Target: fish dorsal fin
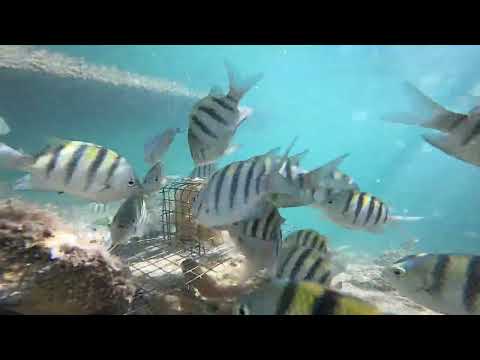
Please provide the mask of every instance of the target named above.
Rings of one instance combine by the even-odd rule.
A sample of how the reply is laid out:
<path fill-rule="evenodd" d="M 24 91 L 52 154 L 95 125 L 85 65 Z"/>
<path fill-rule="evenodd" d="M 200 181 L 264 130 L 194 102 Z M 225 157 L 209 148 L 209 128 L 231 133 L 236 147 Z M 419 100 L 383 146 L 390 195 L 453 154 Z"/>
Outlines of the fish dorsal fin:
<path fill-rule="evenodd" d="M 213 85 L 210 90 L 209 95 L 212 96 L 224 96 L 224 94 L 223 90 L 220 86 L 216 85 Z"/>
<path fill-rule="evenodd" d="M 266 152 L 263 156 L 273 156 L 277 154 L 280 149 L 280 147 L 275 147 L 277 148 L 274 148 Z"/>
<path fill-rule="evenodd" d="M 64 145 L 72 141 L 70 140 L 69 140 L 53 136 L 50 136 L 46 138 L 46 143 L 50 146 L 55 146 Z"/>
<path fill-rule="evenodd" d="M 314 170 L 311 171 L 304 175 L 305 182 L 311 185 L 319 185 L 323 179 L 332 179 L 332 174 L 344 159 L 350 155 L 347 153 L 343 155 Z M 329 185 L 328 183 L 323 185 Z"/>
<path fill-rule="evenodd" d="M 299 166 L 300 161 L 304 158 L 307 153 L 308 155 L 309 150 L 308 149 L 300 153 L 293 155 L 290 158 L 289 156 L 290 163 L 294 166 Z"/>

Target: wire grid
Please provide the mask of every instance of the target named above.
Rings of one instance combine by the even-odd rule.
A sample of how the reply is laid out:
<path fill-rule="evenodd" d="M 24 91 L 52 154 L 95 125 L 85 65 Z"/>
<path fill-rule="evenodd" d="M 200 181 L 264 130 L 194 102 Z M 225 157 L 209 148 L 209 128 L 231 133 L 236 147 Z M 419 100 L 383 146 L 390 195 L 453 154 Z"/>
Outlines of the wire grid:
<path fill-rule="evenodd" d="M 143 238 L 135 240 L 127 250 L 133 255 L 126 257 L 132 273 L 138 281 L 138 289 L 132 305 L 127 314 L 135 314 L 142 313 L 149 308 L 149 297 L 160 293 L 164 295 L 180 290 L 192 295 L 196 280 L 208 273 L 215 273 L 225 263 L 229 260 L 233 245 L 225 243 L 221 244 L 215 243 L 215 233 L 196 224 L 192 218 L 191 207 L 194 200 L 204 182 L 196 179 L 184 178 L 175 181 L 162 189 L 156 196 L 157 201 L 151 212 L 157 215 L 153 217 L 157 230 Z M 188 259 L 192 260 L 200 265 L 182 272 L 182 262 Z"/>

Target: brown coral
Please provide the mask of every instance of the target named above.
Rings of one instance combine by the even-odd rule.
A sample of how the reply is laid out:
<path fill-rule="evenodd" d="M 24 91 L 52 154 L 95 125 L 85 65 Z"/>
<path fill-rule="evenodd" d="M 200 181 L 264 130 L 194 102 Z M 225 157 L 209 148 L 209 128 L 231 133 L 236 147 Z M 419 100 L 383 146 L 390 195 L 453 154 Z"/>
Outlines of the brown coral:
<path fill-rule="evenodd" d="M 8 305 L 16 311 L 27 314 L 102 314 L 122 313 L 126 311 L 134 293 L 134 288 L 129 279 L 129 272 L 117 258 L 112 257 L 100 247 L 84 246 L 89 241 L 82 241 L 81 236 L 71 233 L 69 227 L 64 225 L 56 215 L 44 209 L 18 200 L 0 201 L 0 302 Z"/>

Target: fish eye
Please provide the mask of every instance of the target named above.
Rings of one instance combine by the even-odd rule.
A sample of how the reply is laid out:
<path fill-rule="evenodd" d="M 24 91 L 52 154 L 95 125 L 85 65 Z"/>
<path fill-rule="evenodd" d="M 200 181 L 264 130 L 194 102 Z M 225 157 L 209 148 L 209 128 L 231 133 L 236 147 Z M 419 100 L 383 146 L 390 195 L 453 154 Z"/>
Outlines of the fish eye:
<path fill-rule="evenodd" d="M 403 269 L 397 268 L 393 268 L 392 271 L 393 274 L 397 276 L 400 276 L 404 274 L 406 272 L 401 270 Z"/>
<path fill-rule="evenodd" d="M 128 186 L 131 187 L 133 187 L 135 185 L 135 181 L 132 179 L 131 178 L 128 182 Z"/>
<path fill-rule="evenodd" d="M 155 182 L 158 182 L 159 180 L 159 178 L 157 176 L 155 179 Z"/>

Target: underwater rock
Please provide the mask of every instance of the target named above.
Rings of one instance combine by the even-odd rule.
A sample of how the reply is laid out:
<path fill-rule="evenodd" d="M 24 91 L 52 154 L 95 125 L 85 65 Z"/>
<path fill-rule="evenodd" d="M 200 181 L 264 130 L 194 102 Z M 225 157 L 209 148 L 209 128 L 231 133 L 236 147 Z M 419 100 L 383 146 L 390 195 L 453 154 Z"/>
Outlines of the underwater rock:
<path fill-rule="evenodd" d="M 18 200 L 0 201 L 0 306 L 19 313 L 28 314 L 121 314 L 126 312 L 133 298 L 135 288 L 130 279 L 129 270 L 116 258 L 108 254 L 103 247 L 90 245 L 89 239 L 83 239 L 80 234 L 76 234 L 52 212 Z"/>

